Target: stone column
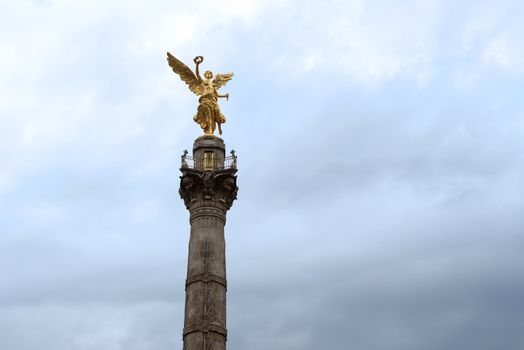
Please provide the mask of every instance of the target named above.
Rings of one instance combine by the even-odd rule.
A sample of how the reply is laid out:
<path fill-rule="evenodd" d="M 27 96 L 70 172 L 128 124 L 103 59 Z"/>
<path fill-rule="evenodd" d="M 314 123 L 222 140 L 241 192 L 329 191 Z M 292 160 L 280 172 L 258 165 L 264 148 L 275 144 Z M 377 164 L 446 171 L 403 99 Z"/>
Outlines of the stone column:
<path fill-rule="evenodd" d="M 181 178 L 179 192 L 190 214 L 190 235 L 186 287 L 185 314 L 183 336 L 184 350 L 225 350 L 227 334 L 226 325 L 226 288 L 227 290 L 224 228 L 227 212 L 236 198 L 238 188 L 236 184 L 236 156 L 225 159 L 225 144 L 221 138 L 211 135 L 205 135 L 195 139 L 192 159 L 182 156 Z"/>

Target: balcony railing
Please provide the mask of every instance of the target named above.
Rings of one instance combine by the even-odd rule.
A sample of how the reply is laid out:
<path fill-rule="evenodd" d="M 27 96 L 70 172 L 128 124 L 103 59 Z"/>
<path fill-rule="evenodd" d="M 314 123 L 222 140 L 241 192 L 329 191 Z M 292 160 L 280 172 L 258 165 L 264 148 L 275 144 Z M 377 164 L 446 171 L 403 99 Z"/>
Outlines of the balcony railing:
<path fill-rule="evenodd" d="M 186 168 L 200 170 L 216 170 L 237 169 L 237 156 L 235 155 L 223 158 L 212 159 L 198 158 L 193 158 L 184 153 L 181 157 L 181 167 Z"/>

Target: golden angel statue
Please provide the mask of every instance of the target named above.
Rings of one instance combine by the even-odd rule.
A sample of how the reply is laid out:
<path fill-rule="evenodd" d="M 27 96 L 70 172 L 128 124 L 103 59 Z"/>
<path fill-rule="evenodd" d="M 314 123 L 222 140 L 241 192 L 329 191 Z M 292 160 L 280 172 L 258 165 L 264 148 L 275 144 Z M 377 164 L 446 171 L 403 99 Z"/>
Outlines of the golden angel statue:
<path fill-rule="evenodd" d="M 219 133 L 222 135 L 221 124 L 226 122 L 226 118 L 221 114 L 218 102 L 218 98 L 229 98 L 229 94 L 221 95 L 216 91 L 228 82 L 232 79 L 233 73 L 223 74 L 218 74 L 213 78 L 213 74 L 210 70 L 204 73 L 204 79 L 201 78 L 199 72 L 199 66 L 203 61 L 203 56 L 197 56 L 193 59 L 196 65 L 195 74 L 182 62 L 167 52 L 167 60 L 169 65 L 189 87 L 191 91 L 200 97 L 197 112 L 193 119 L 200 125 L 206 135 L 213 135 L 216 127 L 218 126 Z"/>

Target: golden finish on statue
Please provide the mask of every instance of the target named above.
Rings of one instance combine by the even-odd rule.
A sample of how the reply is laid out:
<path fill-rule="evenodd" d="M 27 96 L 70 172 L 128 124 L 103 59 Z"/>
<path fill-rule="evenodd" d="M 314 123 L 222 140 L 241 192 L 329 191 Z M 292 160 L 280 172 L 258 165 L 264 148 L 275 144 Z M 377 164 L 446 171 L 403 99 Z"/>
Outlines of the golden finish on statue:
<path fill-rule="evenodd" d="M 216 127 L 218 126 L 219 134 L 222 134 L 221 124 L 226 122 L 226 118 L 221 114 L 218 102 L 218 98 L 229 98 L 229 94 L 221 95 L 216 91 L 232 79 L 233 73 L 223 74 L 218 74 L 213 78 L 213 74 L 210 70 L 204 73 L 204 79 L 201 78 L 199 72 L 199 66 L 203 61 L 203 56 L 197 56 L 193 59 L 196 65 L 195 73 L 188 67 L 168 52 L 167 53 L 167 60 L 169 65 L 189 87 L 190 91 L 199 96 L 199 105 L 197 109 L 197 114 L 193 117 L 194 121 L 198 123 L 206 135 L 213 135 Z"/>

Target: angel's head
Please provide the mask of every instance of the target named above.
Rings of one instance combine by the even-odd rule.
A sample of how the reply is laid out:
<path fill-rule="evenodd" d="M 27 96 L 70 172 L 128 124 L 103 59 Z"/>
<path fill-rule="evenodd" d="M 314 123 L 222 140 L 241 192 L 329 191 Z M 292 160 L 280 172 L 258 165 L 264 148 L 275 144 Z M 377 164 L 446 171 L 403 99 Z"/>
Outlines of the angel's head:
<path fill-rule="evenodd" d="M 209 80 L 213 78 L 213 74 L 212 72 L 208 70 L 209 71 L 205 71 L 204 73 L 204 77 Z"/>

